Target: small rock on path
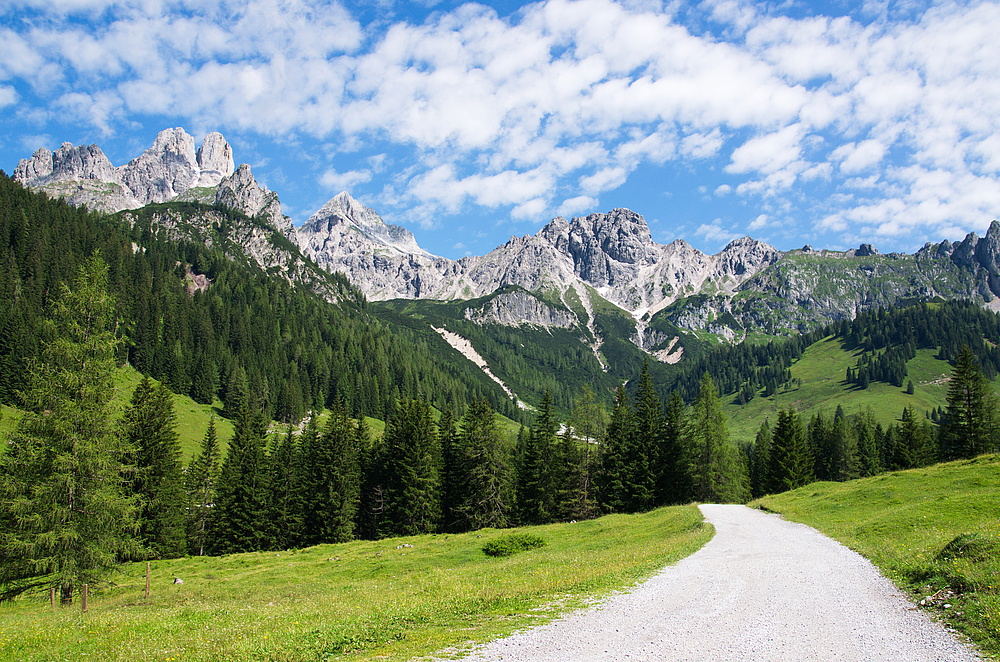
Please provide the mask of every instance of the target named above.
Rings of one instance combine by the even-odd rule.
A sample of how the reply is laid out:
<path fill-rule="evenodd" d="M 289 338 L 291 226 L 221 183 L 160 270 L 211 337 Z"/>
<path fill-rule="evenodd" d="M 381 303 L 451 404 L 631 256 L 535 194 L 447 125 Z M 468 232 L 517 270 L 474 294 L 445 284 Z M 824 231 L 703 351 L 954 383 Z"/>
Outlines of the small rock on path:
<path fill-rule="evenodd" d="M 525 630 L 476 650 L 467 659 L 485 662 L 599 661 L 744 662 L 969 662 L 981 659 L 944 627 L 916 608 L 867 560 L 812 528 L 742 506 L 704 505 L 702 511 L 717 533 L 705 547 L 627 593 L 618 594 L 596 607 L 574 612 L 545 625 Z"/>

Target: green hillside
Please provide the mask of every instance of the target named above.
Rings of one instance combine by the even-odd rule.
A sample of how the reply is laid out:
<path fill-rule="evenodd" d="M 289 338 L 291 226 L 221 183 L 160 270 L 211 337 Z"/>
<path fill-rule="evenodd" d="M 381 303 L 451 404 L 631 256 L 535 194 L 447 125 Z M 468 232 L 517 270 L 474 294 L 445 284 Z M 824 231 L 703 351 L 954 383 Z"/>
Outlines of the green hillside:
<path fill-rule="evenodd" d="M 947 380 L 953 369 L 948 362 L 935 357 L 937 350 L 918 349 L 915 358 L 906 362 L 908 377 L 915 384 L 912 396 L 902 388 L 880 382 L 872 382 L 867 389 L 860 389 L 845 382 L 846 369 L 855 365 L 861 351 L 845 349 L 842 339 L 827 337 L 809 346 L 791 366 L 792 382 L 770 397 L 757 397 L 741 406 L 738 394 L 726 398 L 725 407 L 734 441 L 751 443 L 762 422 L 769 417 L 773 424 L 779 410 L 793 408 L 807 415 L 821 410 L 831 414 L 840 406 L 849 414 L 870 408 L 878 421 L 885 426 L 897 420 L 905 407 L 911 406 L 921 413 L 944 405 L 948 387 Z"/>
<path fill-rule="evenodd" d="M 78 606 L 50 611 L 47 592 L 0 606 L 0 660 L 98 659 L 107 661 L 230 662 L 269 660 L 407 660 L 449 648 L 464 648 L 549 619 L 566 610 L 633 583 L 699 549 L 713 534 L 693 506 L 660 509 L 643 515 L 615 515 L 578 523 L 549 525 L 520 530 L 542 537 L 545 546 L 504 558 L 486 557 L 482 546 L 508 532 L 485 530 L 456 535 L 433 535 L 318 546 L 299 550 L 187 558 L 152 562 L 152 593 L 144 598 L 145 564 L 129 564 L 110 584 L 92 588 L 89 612 L 81 615 Z"/>
<path fill-rule="evenodd" d="M 842 483 L 815 483 L 787 493 L 765 497 L 752 504 L 781 514 L 785 517 L 814 527 L 867 557 L 916 600 L 973 639 L 987 653 L 1000 657 L 1000 484 L 1000 455 L 985 455 L 978 458 L 888 474 Z"/>

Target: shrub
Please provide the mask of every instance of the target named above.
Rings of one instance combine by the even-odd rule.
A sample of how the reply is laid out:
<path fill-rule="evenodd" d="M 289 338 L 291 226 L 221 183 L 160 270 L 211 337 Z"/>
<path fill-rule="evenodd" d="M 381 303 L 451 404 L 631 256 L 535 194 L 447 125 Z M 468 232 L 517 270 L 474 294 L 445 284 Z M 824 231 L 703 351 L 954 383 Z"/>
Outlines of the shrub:
<path fill-rule="evenodd" d="M 528 550 L 544 546 L 546 543 L 542 538 L 534 534 L 526 533 L 513 533 L 511 534 L 503 535 L 485 544 L 482 549 L 486 555 L 494 557 L 504 557 Z"/>

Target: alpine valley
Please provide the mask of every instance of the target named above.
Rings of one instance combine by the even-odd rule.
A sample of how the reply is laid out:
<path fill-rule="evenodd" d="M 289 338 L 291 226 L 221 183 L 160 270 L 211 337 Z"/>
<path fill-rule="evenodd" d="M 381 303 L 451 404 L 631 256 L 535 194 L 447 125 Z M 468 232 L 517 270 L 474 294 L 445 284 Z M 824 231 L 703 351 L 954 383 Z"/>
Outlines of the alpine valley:
<path fill-rule="evenodd" d="M 556 217 L 535 234 L 514 238 L 485 255 L 452 260 L 423 251 L 409 230 L 385 223 L 377 212 L 341 192 L 297 228 L 282 213 L 277 194 L 259 185 L 247 164 L 235 167 L 232 148 L 219 133 L 209 133 L 200 146 L 181 128 L 162 130 L 150 148 L 125 165 L 114 167 L 98 145 L 74 146 L 66 142 L 55 153 L 43 148 L 18 164 L 12 178 L 26 187 L 92 210 L 114 215 L 130 227 L 141 225 L 168 238 L 198 242 L 332 302 L 355 301 L 384 323 L 405 328 L 443 352 L 461 352 L 504 396 L 525 406 L 537 405 L 544 391 L 551 392 L 558 407 L 569 403 L 575 384 L 592 383 L 603 394 L 637 374 L 644 360 L 650 359 L 657 375 L 665 375 L 697 360 L 710 346 L 765 342 L 775 337 L 799 336 L 834 322 L 855 319 L 862 311 L 930 301 L 965 300 L 996 310 L 1000 302 L 1000 223 L 994 222 L 984 238 L 970 233 L 963 241 L 928 244 L 914 254 L 881 254 L 868 243 L 843 253 L 809 247 L 783 252 L 747 236 L 729 243 L 719 254 L 707 255 L 680 239 L 665 245 L 653 241 L 643 216 L 626 208 L 569 219 Z M 209 288 L 211 278 L 189 264 L 190 281 Z"/>

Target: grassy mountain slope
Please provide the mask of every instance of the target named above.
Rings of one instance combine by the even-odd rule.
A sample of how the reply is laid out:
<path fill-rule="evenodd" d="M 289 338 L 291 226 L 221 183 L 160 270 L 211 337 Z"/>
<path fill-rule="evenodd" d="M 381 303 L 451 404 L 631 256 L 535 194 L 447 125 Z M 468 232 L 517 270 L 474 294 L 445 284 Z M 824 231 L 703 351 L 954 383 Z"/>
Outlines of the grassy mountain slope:
<path fill-rule="evenodd" d="M 976 459 L 949 463 L 841 483 L 815 483 L 790 492 L 761 499 L 755 504 L 793 520 L 811 525 L 867 557 L 918 601 L 973 639 L 986 653 L 1000 658 L 1000 497 L 1000 455 L 985 455 Z"/>
<path fill-rule="evenodd" d="M 743 405 L 739 404 L 737 395 L 727 396 L 724 408 L 729 418 L 730 432 L 736 442 L 751 442 L 765 419 L 775 421 L 779 410 L 792 408 L 806 415 L 820 411 L 832 414 L 839 404 L 849 415 L 870 408 L 878 421 L 885 426 L 898 419 L 904 407 L 911 406 L 919 413 L 944 405 L 948 387 L 947 380 L 953 367 L 946 361 L 935 358 L 936 351 L 928 349 L 917 350 L 917 357 L 907 362 L 908 378 L 914 382 L 914 395 L 906 394 L 905 389 L 875 381 L 866 389 L 860 389 L 845 382 L 846 370 L 856 364 L 859 351 L 845 348 L 842 341 L 832 336 L 810 345 L 791 366 L 792 384 L 780 390 L 772 397 L 757 397 Z"/>
<path fill-rule="evenodd" d="M 29 660 L 86 659 L 172 662 L 285 660 L 404 660 L 499 637 L 626 586 L 698 550 L 713 534 L 693 506 L 660 509 L 643 515 L 615 515 L 579 523 L 542 526 L 522 530 L 541 536 L 547 545 L 505 558 L 487 557 L 481 547 L 506 532 L 490 530 L 457 535 L 436 535 L 320 546 L 294 551 L 191 558 L 153 562 L 152 596 L 143 596 L 145 564 L 126 565 L 114 585 L 98 587 L 84 616 L 77 607 L 50 611 L 47 594 L 0 606 L 0 658 Z M 173 576 L 185 583 L 171 584 Z"/>

